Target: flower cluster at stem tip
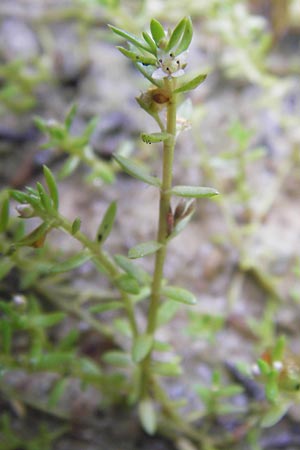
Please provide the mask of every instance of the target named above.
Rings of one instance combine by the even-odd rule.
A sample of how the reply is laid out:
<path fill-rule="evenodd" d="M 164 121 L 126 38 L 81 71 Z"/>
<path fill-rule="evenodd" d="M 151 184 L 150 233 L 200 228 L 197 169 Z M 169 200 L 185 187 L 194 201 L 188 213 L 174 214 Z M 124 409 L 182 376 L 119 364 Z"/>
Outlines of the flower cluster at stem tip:
<path fill-rule="evenodd" d="M 150 33 L 144 32 L 142 34 L 144 41 L 138 37 L 116 27 L 110 26 L 112 30 L 121 37 L 126 39 L 129 45 L 129 49 L 119 46 L 118 49 L 126 56 L 133 60 L 139 70 L 148 78 L 159 83 L 159 80 L 182 77 L 185 73 L 186 61 L 188 48 L 191 42 L 193 34 L 192 23 L 190 17 L 183 17 L 173 29 L 166 30 L 158 20 L 152 19 L 150 23 Z"/>
<path fill-rule="evenodd" d="M 157 65 L 158 67 L 152 74 L 152 79 L 162 79 L 166 77 L 173 77 L 177 78 L 185 74 L 184 69 L 186 66 L 187 51 L 183 52 L 180 56 L 173 53 L 165 54 L 164 50 L 159 52 Z"/>

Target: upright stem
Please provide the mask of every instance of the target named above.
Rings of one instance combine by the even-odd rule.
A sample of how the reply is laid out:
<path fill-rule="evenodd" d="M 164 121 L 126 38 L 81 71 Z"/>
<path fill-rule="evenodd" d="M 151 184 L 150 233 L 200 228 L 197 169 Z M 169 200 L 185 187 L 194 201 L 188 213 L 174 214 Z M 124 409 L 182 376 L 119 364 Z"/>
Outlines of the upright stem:
<path fill-rule="evenodd" d="M 165 79 L 165 87 L 169 94 L 169 102 L 167 108 L 167 119 L 166 130 L 171 136 L 164 142 L 163 153 L 162 184 L 160 193 L 159 212 L 159 219 L 158 224 L 157 241 L 163 245 L 156 254 L 155 264 L 152 285 L 151 297 L 148 314 L 147 333 L 154 336 L 156 330 L 158 310 L 160 305 L 161 289 L 166 253 L 166 248 L 168 233 L 168 215 L 170 211 L 170 190 L 172 187 L 172 182 L 174 150 L 176 135 L 176 96 L 173 92 L 175 88 L 175 79 L 170 80 Z M 149 388 L 153 382 L 149 368 L 151 361 L 151 351 L 142 363 L 142 367 L 141 388 L 140 393 L 141 397 L 147 396 L 149 392 Z"/>
<path fill-rule="evenodd" d="M 155 265 L 152 286 L 152 291 L 148 315 L 147 333 L 152 334 L 154 333 L 156 328 L 157 314 L 160 300 L 161 288 L 161 283 L 163 276 L 163 272 L 166 253 L 166 243 L 168 235 L 168 222 L 167 220 L 170 209 L 170 190 L 172 187 L 172 182 L 174 151 L 176 132 L 176 94 L 173 94 L 175 79 L 165 79 L 165 88 L 169 91 L 170 99 L 167 108 L 167 123 L 166 130 L 171 136 L 164 142 L 163 155 L 162 188 L 160 192 L 159 215 L 159 219 L 157 237 L 157 241 L 163 245 L 156 254 Z"/>

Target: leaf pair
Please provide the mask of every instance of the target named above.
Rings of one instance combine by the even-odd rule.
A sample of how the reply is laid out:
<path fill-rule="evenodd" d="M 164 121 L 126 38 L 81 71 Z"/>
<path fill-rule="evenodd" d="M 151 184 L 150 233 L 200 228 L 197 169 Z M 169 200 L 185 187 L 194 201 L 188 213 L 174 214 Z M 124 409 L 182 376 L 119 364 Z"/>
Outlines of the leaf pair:
<path fill-rule="evenodd" d="M 166 33 L 161 23 L 157 19 L 152 19 L 150 23 L 150 34 L 146 32 L 142 33 L 143 40 L 126 31 L 123 30 L 112 25 L 108 25 L 114 33 L 128 41 L 136 50 L 132 51 L 127 50 L 122 47 L 117 48 L 126 56 L 135 61 L 139 61 L 145 64 L 155 65 L 156 62 L 157 50 L 162 49 L 166 51 L 166 53 L 171 52 L 176 56 L 187 50 L 191 42 L 193 34 L 193 29 L 191 20 L 189 17 L 185 17 L 180 20 L 171 33 L 169 39 L 167 39 Z M 152 54 L 155 58 L 148 57 Z"/>
<path fill-rule="evenodd" d="M 193 29 L 191 19 L 188 17 L 184 17 L 186 18 L 181 19 L 172 32 L 166 47 L 166 52 L 172 52 L 175 56 L 179 55 L 188 49 L 192 39 L 193 33 Z"/>

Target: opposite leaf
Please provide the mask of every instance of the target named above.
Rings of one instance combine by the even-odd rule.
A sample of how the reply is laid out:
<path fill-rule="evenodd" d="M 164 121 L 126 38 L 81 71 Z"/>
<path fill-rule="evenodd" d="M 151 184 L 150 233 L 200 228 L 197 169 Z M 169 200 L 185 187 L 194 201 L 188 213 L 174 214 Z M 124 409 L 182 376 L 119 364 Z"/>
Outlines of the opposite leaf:
<path fill-rule="evenodd" d="M 185 289 L 177 287 L 171 286 L 167 286 L 162 289 L 162 294 L 170 299 L 178 302 L 187 304 L 192 305 L 196 304 L 197 300 L 195 296 L 189 291 Z"/>
<path fill-rule="evenodd" d="M 116 34 L 120 36 L 126 40 L 132 43 L 135 47 L 140 48 L 148 52 L 150 52 L 150 51 L 149 47 L 144 44 L 144 43 L 135 36 L 123 30 L 113 26 L 112 25 L 108 25 L 112 31 Z"/>
<path fill-rule="evenodd" d="M 135 259 L 143 257 L 154 253 L 162 247 L 162 244 L 161 244 L 156 241 L 149 241 L 137 245 L 129 250 L 128 255 L 129 259 Z"/>
<path fill-rule="evenodd" d="M 152 19 L 150 24 L 150 28 L 152 36 L 154 40 L 157 45 L 158 46 L 160 42 L 165 36 L 165 32 L 163 27 L 160 23 L 160 22 L 155 19 Z"/>
<path fill-rule="evenodd" d="M 191 17 L 187 17 L 185 23 L 185 27 L 183 35 L 179 44 L 177 47 L 176 51 L 176 55 L 178 55 L 182 53 L 187 50 L 191 42 L 193 34 L 193 29 L 192 22 L 190 18 Z"/>
<path fill-rule="evenodd" d="M 55 209 L 58 210 L 59 204 L 59 196 L 56 181 L 53 174 L 50 169 L 46 166 L 44 164 L 43 169 L 44 177 L 45 177 L 49 192 Z"/>
<path fill-rule="evenodd" d="M 138 412 L 141 423 L 144 429 L 148 434 L 153 435 L 155 432 L 157 428 L 157 421 L 155 409 L 153 401 L 149 398 L 145 398 L 139 403 Z"/>
<path fill-rule="evenodd" d="M 115 255 L 114 258 L 119 267 L 120 267 L 128 274 L 132 277 L 140 284 L 148 284 L 151 278 L 149 274 L 140 267 L 134 263 L 129 259 L 126 257 L 122 255 Z"/>
<path fill-rule="evenodd" d="M 116 202 L 114 200 L 108 207 L 101 222 L 97 232 L 96 238 L 98 242 L 102 244 L 107 238 L 109 235 L 113 226 L 116 214 L 117 206 Z"/>
<path fill-rule="evenodd" d="M 184 18 L 179 21 L 179 22 L 175 27 L 170 37 L 168 44 L 166 48 L 166 52 L 168 52 L 175 47 L 178 42 L 183 34 L 186 24 L 186 18 Z"/>
<path fill-rule="evenodd" d="M 0 218 L 0 232 L 4 232 L 6 229 L 8 225 L 9 219 L 9 199 L 7 198 L 5 198 L 2 203 L 1 207 Z"/>
<path fill-rule="evenodd" d="M 73 104 L 68 112 L 66 116 L 65 121 L 64 123 L 67 130 L 69 131 L 72 124 L 75 116 L 77 112 L 77 105 L 75 104 Z"/>
<path fill-rule="evenodd" d="M 174 93 L 178 93 L 190 91 L 196 88 L 206 79 L 207 75 L 208 74 L 201 74 L 183 84 L 178 88 L 174 91 Z"/>
<path fill-rule="evenodd" d="M 149 56 L 145 56 L 139 53 L 137 53 L 133 51 L 131 51 L 123 47 L 119 46 L 115 47 L 125 56 L 135 62 L 139 62 L 145 65 L 155 65 L 156 63 L 156 58 Z"/>
<path fill-rule="evenodd" d="M 219 194 L 219 193 L 216 189 L 208 187 L 188 186 L 175 186 L 170 191 L 173 195 L 182 197 L 193 198 L 208 198 Z"/>
<path fill-rule="evenodd" d="M 171 137 L 172 137 L 172 135 L 166 132 L 155 132 L 157 133 L 146 134 L 148 133 L 143 133 L 141 134 L 141 138 L 143 141 L 144 142 L 148 144 L 161 142 L 165 141 Z"/>
<path fill-rule="evenodd" d="M 80 230 L 81 224 L 81 220 L 78 216 L 73 222 L 71 228 L 71 234 L 74 235 Z"/>
<path fill-rule="evenodd" d="M 263 416 L 260 423 L 261 427 L 266 428 L 271 427 L 277 424 L 287 412 L 291 404 L 283 401 L 275 404 L 270 407 L 270 408 Z"/>
<path fill-rule="evenodd" d="M 91 254 L 84 251 L 73 256 L 67 260 L 63 262 L 56 264 L 51 268 L 49 269 L 49 273 L 52 274 L 67 272 L 75 269 L 81 266 L 91 259 L 92 255 Z"/>
<path fill-rule="evenodd" d="M 161 187 L 161 181 L 156 177 L 150 175 L 142 168 L 131 160 L 120 155 L 114 155 L 115 160 L 117 161 L 124 171 L 133 177 L 138 179 L 148 184 L 153 185 L 157 187 Z"/>
<path fill-rule="evenodd" d="M 153 343 L 153 336 L 152 336 L 148 334 L 144 334 L 137 336 L 137 337 L 132 348 L 132 358 L 135 363 L 138 363 L 145 359 L 151 350 Z"/>

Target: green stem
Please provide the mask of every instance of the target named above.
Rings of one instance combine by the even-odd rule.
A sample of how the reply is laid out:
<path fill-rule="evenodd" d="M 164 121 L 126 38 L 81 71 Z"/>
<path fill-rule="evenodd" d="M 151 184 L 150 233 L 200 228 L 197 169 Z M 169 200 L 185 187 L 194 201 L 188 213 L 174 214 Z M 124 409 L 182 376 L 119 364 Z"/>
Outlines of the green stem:
<path fill-rule="evenodd" d="M 86 323 L 94 330 L 106 337 L 113 340 L 113 333 L 112 329 L 109 325 L 101 323 L 100 321 L 96 319 L 86 310 L 71 302 L 67 302 L 62 300 L 60 291 L 53 289 L 53 287 L 44 282 L 39 282 L 34 285 L 34 291 L 46 299 L 71 315 L 73 315 Z"/>
<path fill-rule="evenodd" d="M 74 236 L 75 240 L 76 239 L 86 248 L 91 252 L 105 270 L 107 274 L 111 280 L 115 280 L 120 274 L 119 270 L 107 254 L 102 249 L 99 243 L 91 241 L 85 234 L 78 230 Z M 134 336 L 137 336 L 138 330 L 135 318 L 134 309 L 130 298 L 126 292 L 120 290 L 121 298 L 123 300 L 126 310 L 131 330 Z M 58 222 L 60 227 L 69 234 L 72 235 L 72 226 L 70 222 L 66 220 L 63 216 L 59 215 L 58 218 Z"/>
<path fill-rule="evenodd" d="M 155 266 L 152 287 L 152 291 L 150 305 L 148 315 L 147 333 L 152 334 L 155 332 L 157 315 L 159 305 L 161 288 L 161 283 L 163 276 L 163 271 L 166 254 L 166 245 L 168 234 L 168 224 L 167 219 L 170 209 L 170 190 L 172 186 L 173 164 L 176 133 L 176 94 L 171 93 L 174 89 L 174 80 L 165 79 L 165 87 L 170 93 L 170 98 L 167 109 L 167 124 L 166 131 L 170 134 L 170 138 L 164 141 L 163 156 L 163 162 L 162 185 L 160 193 L 159 214 L 159 220 L 157 236 L 157 241 L 163 245 L 156 254 Z"/>
<path fill-rule="evenodd" d="M 162 184 L 160 193 L 159 210 L 159 218 L 158 222 L 157 241 L 163 245 L 156 254 L 150 302 L 148 314 L 147 333 L 154 336 L 156 328 L 158 311 L 160 304 L 161 290 L 166 252 L 166 247 L 168 235 L 168 223 L 167 219 L 170 211 L 170 190 L 172 186 L 173 165 L 175 141 L 176 137 L 176 94 L 172 94 L 175 88 L 175 81 L 171 80 L 165 79 L 165 87 L 169 94 L 170 99 L 167 108 L 167 121 L 166 130 L 171 136 L 164 142 L 163 153 Z M 142 363 L 142 375 L 141 396 L 147 396 L 151 382 L 151 374 L 149 369 L 151 362 L 151 351 L 146 359 Z"/>

